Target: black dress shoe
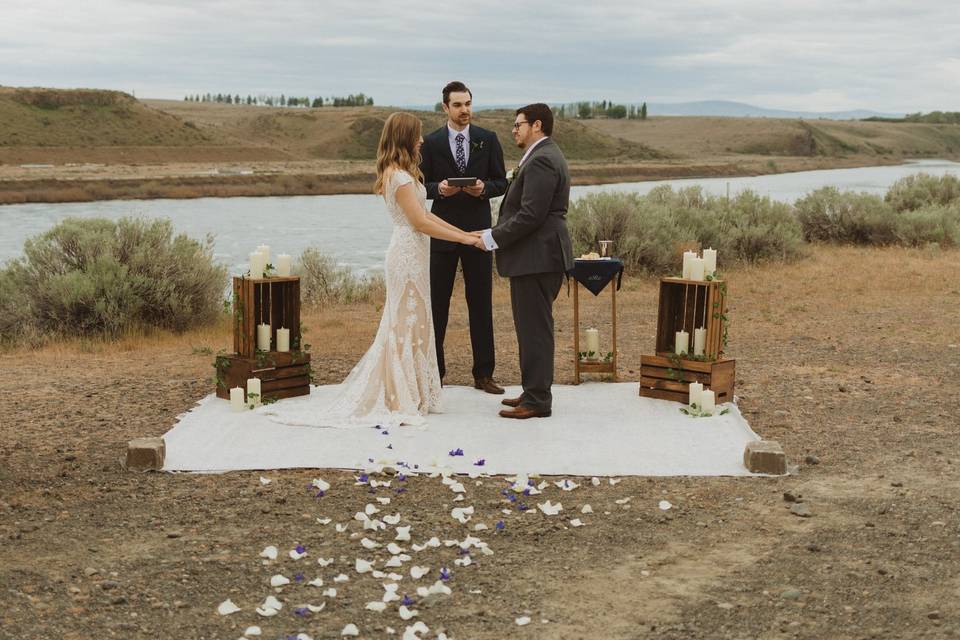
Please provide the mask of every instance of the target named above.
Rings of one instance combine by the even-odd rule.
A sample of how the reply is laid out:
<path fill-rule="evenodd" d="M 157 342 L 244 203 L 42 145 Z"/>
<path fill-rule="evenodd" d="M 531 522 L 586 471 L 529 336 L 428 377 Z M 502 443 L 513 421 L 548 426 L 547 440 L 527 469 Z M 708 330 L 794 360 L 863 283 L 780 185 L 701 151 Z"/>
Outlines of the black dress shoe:
<path fill-rule="evenodd" d="M 523 406 L 519 406 L 513 409 L 504 409 L 499 412 L 499 417 L 518 419 L 524 419 L 538 417 L 550 417 L 552 413 L 550 409 L 545 410 L 541 410 L 530 407 Z"/>
<path fill-rule="evenodd" d="M 519 396 L 515 398 L 508 398 L 501 400 L 501 404 L 510 407 L 519 407 L 522 400 L 522 396 Z"/>
<path fill-rule="evenodd" d="M 496 384 L 491 377 L 485 377 L 483 378 L 476 378 L 474 385 L 475 389 L 483 390 L 484 392 L 492 394 L 504 394 L 504 389 Z"/>

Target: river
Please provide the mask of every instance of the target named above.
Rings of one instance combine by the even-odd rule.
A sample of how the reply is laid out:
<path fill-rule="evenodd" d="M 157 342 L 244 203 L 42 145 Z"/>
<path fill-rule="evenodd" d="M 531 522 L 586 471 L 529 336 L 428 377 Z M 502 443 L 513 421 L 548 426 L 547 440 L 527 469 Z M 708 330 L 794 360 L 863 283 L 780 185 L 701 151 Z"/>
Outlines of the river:
<path fill-rule="evenodd" d="M 238 274 L 246 270 L 246 256 L 260 244 L 271 245 L 272 254 L 288 253 L 296 257 L 307 247 L 314 246 L 335 256 L 339 263 L 358 272 L 374 271 L 381 268 L 390 233 L 390 223 L 381 199 L 373 195 L 332 195 L 318 196 L 206 198 L 178 200 L 119 200 L 77 203 L 0 205 L 0 264 L 21 255 L 24 240 L 49 229 L 65 217 L 169 217 L 177 231 L 199 239 L 209 233 L 214 235 L 216 259 L 230 266 L 231 273 Z M 750 189 L 776 200 L 791 202 L 820 187 L 833 186 L 845 190 L 882 194 L 898 179 L 919 172 L 960 175 L 960 163 L 941 160 L 921 160 L 900 165 L 812 171 L 765 175 L 756 177 L 684 179 L 574 187 L 571 194 L 572 199 L 594 192 L 629 191 L 644 193 L 659 185 L 668 184 L 676 188 L 699 185 L 711 194 L 722 195 Z"/>

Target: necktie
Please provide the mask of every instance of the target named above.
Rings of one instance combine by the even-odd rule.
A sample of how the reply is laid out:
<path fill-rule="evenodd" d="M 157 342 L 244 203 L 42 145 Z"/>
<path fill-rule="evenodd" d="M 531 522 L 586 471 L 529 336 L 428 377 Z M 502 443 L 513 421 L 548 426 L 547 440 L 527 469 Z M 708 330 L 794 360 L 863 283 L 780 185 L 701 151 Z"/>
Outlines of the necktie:
<path fill-rule="evenodd" d="M 456 150 L 455 159 L 458 170 L 461 175 L 466 173 L 466 163 L 464 147 L 463 145 L 465 137 L 462 133 L 458 133 L 455 139 L 456 143 Z"/>

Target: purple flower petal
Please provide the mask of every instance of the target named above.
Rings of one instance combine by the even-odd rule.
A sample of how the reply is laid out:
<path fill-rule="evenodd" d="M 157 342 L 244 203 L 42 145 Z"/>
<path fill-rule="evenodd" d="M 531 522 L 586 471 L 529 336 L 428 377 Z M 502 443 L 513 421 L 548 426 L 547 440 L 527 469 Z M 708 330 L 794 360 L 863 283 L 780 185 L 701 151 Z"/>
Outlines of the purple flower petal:
<path fill-rule="evenodd" d="M 479 459 L 473 463 L 475 467 L 476 466 L 484 466 L 485 464 L 485 459 Z"/>
<path fill-rule="evenodd" d="M 415 600 L 411 598 L 407 595 L 405 594 L 402 601 L 402 605 L 406 606 L 410 606 L 415 603 Z"/>
<path fill-rule="evenodd" d="M 502 521 L 498 521 L 494 527 L 498 530 L 504 530 L 505 528 L 505 523 Z"/>
<path fill-rule="evenodd" d="M 407 476 L 404 474 L 398 474 L 397 479 L 402 482 L 407 480 Z"/>
<path fill-rule="evenodd" d="M 295 547 L 295 549 L 298 554 L 302 554 L 306 552 L 306 548 L 303 545 L 299 544 Z"/>
<path fill-rule="evenodd" d="M 304 575 L 301 573 L 297 573 L 294 577 L 295 582 L 302 582 L 304 579 Z"/>
<path fill-rule="evenodd" d="M 442 567 L 440 570 L 440 579 L 443 581 L 449 581 L 452 577 L 449 571 L 446 567 Z"/>
<path fill-rule="evenodd" d="M 528 510 L 529 507 L 522 503 L 520 503 L 517 508 L 518 508 L 519 511 L 524 511 Z"/>
<path fill-rule="evenodd" d="M 305 617 L 309 615 L 310 613 L 309 609 L 308 609 L 304 607 L 299 607 L 301 608 L 295 608 L 294 611 L 295 615 Z"/>

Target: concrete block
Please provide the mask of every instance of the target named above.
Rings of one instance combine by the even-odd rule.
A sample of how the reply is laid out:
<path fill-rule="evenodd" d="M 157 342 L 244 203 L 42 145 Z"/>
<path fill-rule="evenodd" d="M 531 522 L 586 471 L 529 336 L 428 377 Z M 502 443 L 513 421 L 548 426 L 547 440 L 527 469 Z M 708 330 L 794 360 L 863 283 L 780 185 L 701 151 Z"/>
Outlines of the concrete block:
<path fill-rule="evenodd" d="M 159 437 L 148 437 L 146 438 L 139 438 L 129 441 L 125 463 L 126 470 L 159 470 L 163 468 L 165 457 L 165 444 L 163 439 Z"/>
<path fill-rule="evenodd" d="M 744 452 L 744 464 L 748 470 L 754 473 L 760 473 L 774 475 L 782 475 L 786 473 L 786 457 L 779 443 L 775 441 L 752 441 L 746 444 Z"/>

